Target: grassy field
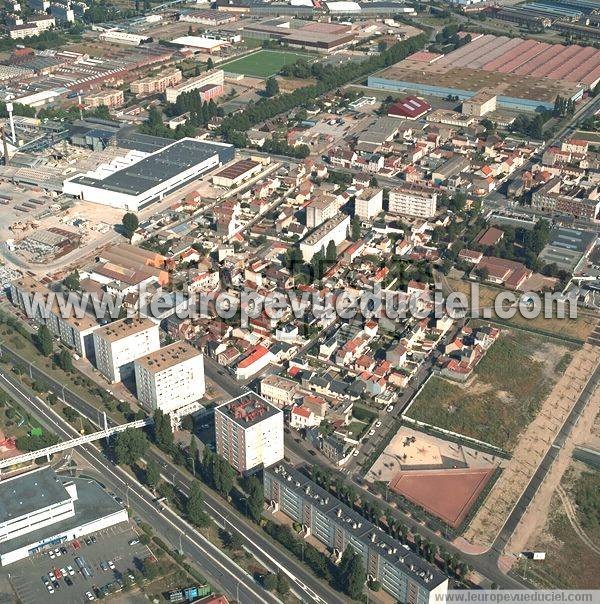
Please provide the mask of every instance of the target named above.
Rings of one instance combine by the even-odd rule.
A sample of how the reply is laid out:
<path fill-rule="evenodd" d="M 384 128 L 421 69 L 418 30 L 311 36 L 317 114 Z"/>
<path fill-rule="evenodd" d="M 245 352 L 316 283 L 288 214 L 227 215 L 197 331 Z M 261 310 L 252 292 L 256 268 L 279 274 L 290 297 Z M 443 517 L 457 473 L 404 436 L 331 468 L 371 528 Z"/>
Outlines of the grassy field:
<path fill-rule="evenodd" d="M 507 324 L 524 329 L 543 332 L 560 337 L 573 338 L 585 341 L 599 321 L 596 317 L 586 314 L 579 308 L 577 319 L 544 318 L 543 313 L 534 319 L 527 319 L 517 312 L 513 318 L 507 320 Z M 494 300 L 501 290 L 490 286 L 480 285 L 480 307 L 493 308 Z M 470 283 L 459 279 L 447 278 L 447 282 L 452 291 L 465 293 L 469 298 L 470 290 Z"/>
<path fill-rule="evenodd" d="M 292 64 L 302 58 L 308 61 L 315 60 L 312 55 L 300 53 L 269 50 L 262 50 L 251 55 L 225 63 L 220 65 L 225 71 L 258 77 L 268 77 L 277 74 L 285 64 Z"/>
<path fill-rule="evenodd" d="M 555 343 L 546 338 L 521 332 L 509 332 L 504 334 L 493 344 L 475 370 L 475 377 L 465 386 L 435 376 L 430 379 L 410 409 L 408 415 L 415 419 L 484 441 L 510 451 L 515 446 L 519 434 L 533 419 L 559 376 L 556 368 L 564 366 L 570 352 L 568 346 Z"/>

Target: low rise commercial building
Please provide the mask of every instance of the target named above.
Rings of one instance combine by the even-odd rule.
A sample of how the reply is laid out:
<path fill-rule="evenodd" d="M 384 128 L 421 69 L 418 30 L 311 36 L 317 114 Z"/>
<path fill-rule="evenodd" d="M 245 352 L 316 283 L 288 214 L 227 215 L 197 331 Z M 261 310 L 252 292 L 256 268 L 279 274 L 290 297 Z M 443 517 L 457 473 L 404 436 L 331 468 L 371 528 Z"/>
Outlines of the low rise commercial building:
<path fill-rule="evenodd" d="M 120 382 L 134 372 L 134 361 L 140 357 L 160 349 L 159 325 L 149 319 L 126 318 L 121 320 L 115 321 L 95 331 L 93 335 L 96 365 L 98 369 L 110 383 Z"/>
<path fill-rule="evenodd" d="M 296 392 L 300 386 L 296 381 L 277 375 L 272 374 L 264 377 L 261 381 L 260 386 L 261 396 L 278 407 L 283 408 L 290 406 L 296 398 Z"/>
<path fill-rule="evenodd" d="M 396 601 L 420 604 L 431 604 L 443 599 L 448 589 L 448 578 L 435 566 L 413 553 L 406 547 L 319 486 L 305 475 L 289 466 L 281 464 L 264 471 L 264 493 L 270 512 L 282 512 L 302 526 L 302 535 L 315 537 L 333 553 L 335 559 L 339 560 L 349 545 L 361 558 L 369 579 L 377 580 L 385 591 Z"/>
<path fill-rule="evenodd" d="M 217 407 L 215 413 L 216 452 L 241 474 L 268 467 L 282 460 L 284 456 L 284 427 L 282 411 L 253 392 L 248 392 Z"/>
<path fill-rule="evenodd" d="M 2 480 L 0 484 L 0 508 L 2 512 L 0 519 L 0 565 L 6 566 L 52 546 L 128 521 L 128 511 L 105 492 L 98 483 L 87 478 L 75 478 L 57 475 L 52 468 L 43 468 Z"/>
<path fill-rule="evenodd" d="M 429 188 L 416 185 L 407 185 L 390 190 L 389 195 L 389 213 L 426 218 L 430 218 L 435 215 L 437 208 L 437 192 Z"/>
<path fill-rule="evenodd" d="M 212 180 L 213 184 L 228 188 L 232 188 L 260 173 L 263 168 L 262 164 L 256 161 L 248 159 L 242 159 L 230 165 L 213 175 Z"/>

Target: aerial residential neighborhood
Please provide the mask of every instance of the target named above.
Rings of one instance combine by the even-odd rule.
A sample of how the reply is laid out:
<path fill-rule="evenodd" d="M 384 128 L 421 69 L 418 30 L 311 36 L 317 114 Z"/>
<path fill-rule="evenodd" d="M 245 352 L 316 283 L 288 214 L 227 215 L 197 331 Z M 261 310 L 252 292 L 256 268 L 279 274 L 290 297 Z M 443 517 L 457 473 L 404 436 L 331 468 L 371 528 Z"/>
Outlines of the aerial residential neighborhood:
<path fill-rule="evenodd" d="M 600 591 L 600 65 L 600 6 L 596 0 L 472 0 L 322 1 L 5 0 L 0 30 L 0 601 L 22 604 L 110 601 L 119 604 L 194 602 L 205 604 L 432 604 L 474 597 L 595 601 Z"/>

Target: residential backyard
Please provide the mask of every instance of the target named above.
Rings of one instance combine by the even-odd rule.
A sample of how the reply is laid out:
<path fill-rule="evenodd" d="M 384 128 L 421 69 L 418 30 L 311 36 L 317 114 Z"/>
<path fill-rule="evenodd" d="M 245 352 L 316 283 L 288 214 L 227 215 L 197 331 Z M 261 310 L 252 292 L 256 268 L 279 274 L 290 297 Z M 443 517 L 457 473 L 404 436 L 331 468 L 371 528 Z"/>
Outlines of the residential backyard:
<path fill-rule="evenodd" d="M 559 376 L 558 369 L 563 368 L 570 358 L 571 345 L 558 343 L 542 336 L 506 330 L 491 347 L 466 384 L 458 384 L 436 376 L 430 379 L 407 413 L 409 417 L 492 444 L 510 451 L 514 448 L 520 433 L 534 418 Z"/>

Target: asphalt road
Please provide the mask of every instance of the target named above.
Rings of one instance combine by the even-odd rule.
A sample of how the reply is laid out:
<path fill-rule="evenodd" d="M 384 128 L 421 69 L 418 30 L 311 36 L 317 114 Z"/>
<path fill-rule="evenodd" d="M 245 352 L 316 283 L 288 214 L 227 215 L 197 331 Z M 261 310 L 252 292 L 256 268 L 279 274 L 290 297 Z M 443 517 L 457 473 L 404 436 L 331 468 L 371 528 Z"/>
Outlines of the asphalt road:
<path fill-rule="evenodd" d="M 304 601 L 332 604 L 345 604 L 345 599 L 340 594 L 318 579 L 302 564 L 295 559 L 282 547 L 271 541 L 262 530 L 242 516 L 209 489 L 205 487 L 204 492 L 205 506 L 209 514 L 220 523 L 228 522 L 228 530 L 236 530 L 244 542 L 245 547 L 258 560 L 270 568 L 281 567 L 288 575 L 292 588 L 303 596 Z M 100 427 L 99 410 L 33 365 L 29 365 L 33 378 L 42 380 L 46 383 L 71 406 L 93 423 Z M 154 459 L 162 469 L 162 474 L 180 490 L 187 494 L 190 478 L 189 473 L 175 465 L 169 459 L 152 449 L 146 456 L 146 460 Z M 236 384 L 235 395 L 243 393 L 244 389 L 229 375 L 222 375 L 217 372 L 214 379 L 226 390 Z M 216 370 L 214 361 L 205 358 L 205 371 L 210 378 Z M 0 345 L 3 355 L 23 363 L 16 354 Z M 142 489 L 141 485 L 133 482 L 131 491 Z M 115 421 L 108 419 L 109 427 L 116 425 Z M 165 535 L 172 544 L 177 544 L 177 535 L 175 542 Z M 103 466 L 107 463 L 104 457 Z M 145 510 L 140 509 L 142 516 Z"/>
<path fill-rule="evenodd" d="M 173 544 L 177 545 L 180 541 L 183 552 L 197 563 L 210 581 L 233 597 L 238 597 L 241 603 L 250 604 L 257 602 L 265 604 L 277 604 L 279 600 L 256 583 L 254 579 L 237 566 L 218 548 L 198 533 L 175 513 L 166 508 L 164 512 L 160 512 L 153 503 L 154 497 L 144 488 L 132 482 L 132 478 L 120 468 L 112 464 L 104 455 L 91 445 L 85 445 L 78 448 L 78 453 L 91 468 L 98 473 L 103 484 L 123 498 L 129 500 L 130 504 L 155 530 Z M 25 409 L 34 415 L 46 426 L 62 438 L 69 439 L 79 436 L 76 430 L 49 408 L 39 402 L 13 377 L 0 372 L 0 386 Z"/>

